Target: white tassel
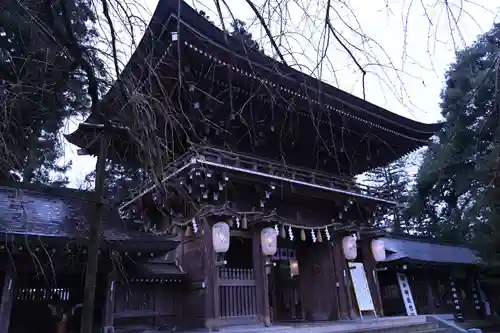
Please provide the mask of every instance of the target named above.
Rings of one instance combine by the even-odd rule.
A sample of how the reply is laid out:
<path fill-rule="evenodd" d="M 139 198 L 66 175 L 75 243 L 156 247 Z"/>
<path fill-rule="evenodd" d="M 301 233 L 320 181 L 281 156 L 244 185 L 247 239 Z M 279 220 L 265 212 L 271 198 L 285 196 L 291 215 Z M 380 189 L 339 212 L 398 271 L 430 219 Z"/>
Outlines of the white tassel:
<path fill-rule="evenodd" d="M 288 228 L 289 239 L 292 241 L 293 241 L 294 237 L 293 231 L 290 225 Z"/>
<path fill-rule="evenodd" d="M 192 219 L 193 232 L 196 233 L 198 232 L 198 226 L 195 218 Z"/>

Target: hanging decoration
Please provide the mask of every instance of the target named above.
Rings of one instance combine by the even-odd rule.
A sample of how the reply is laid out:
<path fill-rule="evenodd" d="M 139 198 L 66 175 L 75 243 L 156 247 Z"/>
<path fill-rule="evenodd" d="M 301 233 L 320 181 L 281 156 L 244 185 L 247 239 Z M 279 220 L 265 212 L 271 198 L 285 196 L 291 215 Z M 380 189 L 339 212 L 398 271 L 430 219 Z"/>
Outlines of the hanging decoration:
<path fill-rule="evenodd" d="M 310 233 L 310 238 L 313 243 L 322 242 L 326 239 L 326 241 L 332 241 L 331 229 L 336 230 L 335 228 L 339 223 L 337 219 L 331 219 L 331 223 L 321 226 L 314 226 L 291 224 L 282 220 L 275 221 L 271 227 L 274 231 L 277 237 L 284 239 L 288 239 L 292 242 L 295 238 L 294 229 L 299 229 L 299 236 L 302 241 L 307 241 L 308 237 L 306 233 Z M 231 215 L 223 213 L 219 215 L 226 215 L 227 217 L 223 223 L 229 228 L 235 228 L 248 229 L 248 222 L 247 215 L 257 214 L 252 219 L 256 218 L 256 220 L 269 221 L 273 219 L 273 215 L 259 217 L 263 212 L 241 212 L 233 211 Z M 188 237 L 192 236 L 200 231 L 200 226 L 197 219 L 203 218 L 206 214 L 201 212 L 194 217 L 181 221 L 173 221 L 171 228 L 164 232 L 174 235 L 176 230 L 185 230 L 185 236 Z M 349 236 L 352 240 L 348 242 L 355 242 L 359 240 L 359 232 L 356 232 Z M 374 242 L 372 251 L 376 251 L 375 246 L 382 247 L 380 243 Z M 378 260 L 382 258 L 381 254 L 374 254 Z M 342 240 L 346 242 L 347 240 Z"/>
<path fill-rule="evenodd" d="M 288 230 L 289 238 L 292 242 L 294 240 L 294 236 L 293 231 L 291 226 L 288 226 Z"/>
<path fill-rule="evenodd" d="M 178 227 L 175 225 L 173 225 L 171 231 L 172 235 L 178 235 Z"/>
<path fill-rule="evenodd" d="M 282 225 L 280 229 L 280 237 L 283 239 L 287 238 L 286 237 L 286 233 L 284 225 Z"/>
<path fill-rule="evenodd" d="M 228 224 L 221 222 L 216 222 L 212 228 L 212 238 L 214 251 L 217 253 L 224 253 L 228 251 L 230 244 L 230 230 Z"/>
<path fill-rule="evenodd" d="M 196 234 L 198 231 L 198 226 L 195 218 L 193 218 L 192 221 L 193 232 Z"/>
<path fill-rule="evenodd" d="M 241 226 L 243 229 L 247 229 L 248 225 L 248 223 L 247 218 L 245 213 L 243 216 L 243 217 L 242 221 Z"/>
<path fill-rule="evenodd" d="M 352 235 L 351 236 L 347 236 L 343 238 L 342 242 L 342 246 L 345 258 L 348 260 L 352 260 L 356 259 L 357 255 L 357 251 L 356 236 Z"/>
<path fill-rule="evenodd" d="M 268 227 L 269 228 L 264 228 L 261 232 L 261 243 L 262 251 L 265 256 L 273 256 L 277 251 L 277 233 L 275 229 Z"/>
<path fill-rule="evenodd" d="M 192 236 L 192 232 L 191 227 L 189 224 L 186 228 L 185 233 L 185 237 L 190 237 Z"/>
<path fill-rule="evenodd" d="M 316 237 L 317 241 L 321 243 L 322 241 L 323 243 L 323 240 L 322 235 L 320 230 L 318 230 L 317 233 Z"/>
<path fill-rule="evenodd" d="M 384 261 L 386 258 L 386 254 L 384 241 L 380 239 L 373 239 L 371 243 L 371 249 L 374 259 L 378 262 Z"/>

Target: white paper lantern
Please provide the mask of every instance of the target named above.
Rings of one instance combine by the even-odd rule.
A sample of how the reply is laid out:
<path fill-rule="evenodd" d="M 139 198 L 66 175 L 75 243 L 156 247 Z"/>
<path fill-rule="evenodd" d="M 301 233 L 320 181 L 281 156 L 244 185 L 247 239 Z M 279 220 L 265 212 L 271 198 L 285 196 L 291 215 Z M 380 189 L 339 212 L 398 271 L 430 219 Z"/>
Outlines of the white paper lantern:
<path fill-rule="evenodd" d="M 378 262 L 384 261 L 386 258 L 385 244 L 384 244 L 383 240 L 379 239 L 373 239 L 371 243 L 371 248 L 374 259 Z"/>
<path fill-rule="evenodd" d="M 212 232 L 213 248 L 216 253 L 224 253 L 228 251 L 230 244 L 230 229 L 228 225 L 224 222 L 217 222 L 212 228 Z"/>
<path fill-rule="evenodd" d="M 277 251 L 277 232 L 272 228 L 264 228 L 261 232 L 261 243 L 262 251 L 265 256 L 273 256 Z"/>
<path fill-rule="evenodd" d="M 342 243 L 343 250 L 345 258 L 348 260 L 352 260 L 356 259 L 357 255 L 357 249 L 356 238 L 352 236 L 347 236 L 343 238 Z"/>

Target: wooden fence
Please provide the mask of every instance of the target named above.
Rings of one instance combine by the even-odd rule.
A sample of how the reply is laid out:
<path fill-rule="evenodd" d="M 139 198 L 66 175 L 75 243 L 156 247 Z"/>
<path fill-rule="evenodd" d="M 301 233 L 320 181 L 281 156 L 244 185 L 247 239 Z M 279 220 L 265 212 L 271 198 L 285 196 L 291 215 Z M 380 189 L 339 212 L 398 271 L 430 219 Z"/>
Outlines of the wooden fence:
<path fill-rule="evenodd" d="M 254 269 L 238 269 L 222 267 L 223 268 L 219 268 L 219 280 L 220 306 L 221 318 L 248 317 L 255 317 L 257 313 L 256 286 L 255 275 Z"/>

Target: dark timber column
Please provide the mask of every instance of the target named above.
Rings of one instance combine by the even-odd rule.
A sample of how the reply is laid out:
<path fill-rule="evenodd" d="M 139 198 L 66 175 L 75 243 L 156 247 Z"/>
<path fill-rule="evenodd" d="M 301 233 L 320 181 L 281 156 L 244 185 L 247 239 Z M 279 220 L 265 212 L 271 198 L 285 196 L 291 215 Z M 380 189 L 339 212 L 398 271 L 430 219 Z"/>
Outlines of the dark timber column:
<path fill-rule="evenodd" d="M 271 326 L 270 310 L 269 303 L 268 281 L 265 266 L 265 258 L 262 252 L 260 234 L 261 228 L 256 228 L 252 230 L 252 253 L 256 284 L 256 291 L 258 320 L 266 326 Z"/>
<path fill-rule="evenodd" d="M 335 237 L 333 241 L 332 251 L 333 253 L 333 259 L 336 282 L 335 286 L 337 289 L 339 308 L 339 313 L 340 319 L 348 319 L 350 315 L 349 301 L 347 283 L 348 276 L 347 275 L 348 273 L 346 269 L 346 261 L 343 253 L 341 244 L 342 240 L 341 237 Z"/>
<path fill-rule="evenodd" d="M 117 284 L 116 277 L 117 275 L 115 271 L 113 271 L 108 275 L 107 282 L 107 289 L 105 305 L 103 319 L 103 333 L 110 333 L 114 332 L 114 317 L 113 319 L 114 311 L 115 298 L 116 282 Z"/>
<path fill-rule="evenodd" d="M 14 273 L 11 264 L 9 264 L 5 272 L 5 277 L 4 281 L 2 294 L 0 308 L 0 333 L 8 333 L 9 329 L 10 317 L 12 305 L 14 295 Z"/>
<path fill-rule="evenodd" d="M 373 238 L 363 238 L 361 241 L 361 247 L 365 269 L 366 274 L 368 283 L 376 312 L 379 316 L 383 316 L 383 309 L 382 305 L 379 285 L 376 273 L 376 262 L 373 255 L 371 248 L 371 242 Z"/>
<path fill-rule="evenodd" d="M 207 219 L 203 219 L 204 256 L 205 262 L 204 268 L 205 272 L 205 327 L 211 330 L 219 331 L 220 327 L 220 297 L 218 281 L 218 270 L 216 263 L 215 253 L 213 248 L 212 231 L 212 223 Z"/>
<path fill-rule="evenodd" d="M 427 287 L 428 301 L 428 313 L 431 314 L 435 314 L 436 312 L 435 295 L 434 297 L 433 285 L 434 275 L 432 274 L 426 274 L 425 278 L 425 282 Z"/>

